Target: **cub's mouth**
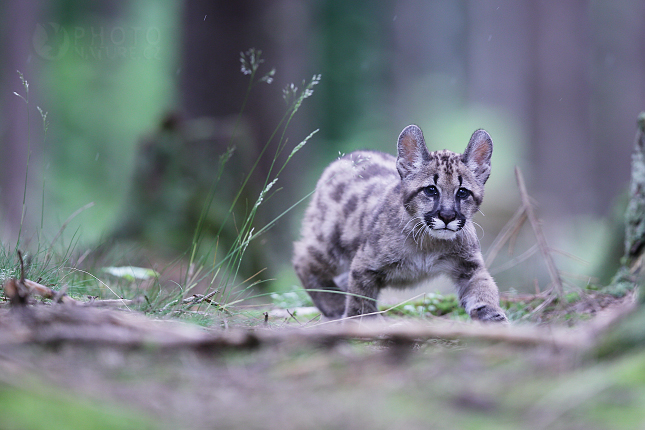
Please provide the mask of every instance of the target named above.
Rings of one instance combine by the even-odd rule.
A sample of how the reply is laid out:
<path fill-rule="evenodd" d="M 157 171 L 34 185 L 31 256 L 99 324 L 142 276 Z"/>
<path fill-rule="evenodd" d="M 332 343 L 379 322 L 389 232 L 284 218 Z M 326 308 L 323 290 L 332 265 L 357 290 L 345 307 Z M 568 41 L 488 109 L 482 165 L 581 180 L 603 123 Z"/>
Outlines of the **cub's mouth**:
<path fill-rule="evenodd" d="M 448 211 L 442 212 L 440 211 L 433 214 L 428 214 L 424 217 L 426 224 L 430 227 L 429 232 L 432 236 L 443 239 L 451 239 L 464 227 L 466 220 L 464 216 L 459 216 L 453 211 Z"/>

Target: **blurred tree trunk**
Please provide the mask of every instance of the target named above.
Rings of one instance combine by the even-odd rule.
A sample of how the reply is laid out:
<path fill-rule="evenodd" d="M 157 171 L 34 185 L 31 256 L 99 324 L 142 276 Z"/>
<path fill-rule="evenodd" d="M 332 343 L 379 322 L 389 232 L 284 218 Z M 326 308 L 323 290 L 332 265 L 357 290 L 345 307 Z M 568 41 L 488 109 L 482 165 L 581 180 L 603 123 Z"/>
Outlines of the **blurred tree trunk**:
<path fill-rule="evenodd" d="M 242 185 L 242 180 L 258 157 L 262 148 L 269 140 L 286 109 L 281 90 L 290 83 L 298 85 L 313 74 L 306 70 L 308 41 L 305 36 L 309 11 L 306 3 L 293 0 L 283 0 L 268 2 L 253 0 L 230 1 L 226 0 L 190 0 L 185 3 L 183 21 L 183 49 L 179 77 L 181 104 L 189 118 L 210 117 L 220 118 L 237 115 L 240 111 L 248 84 L 248 77 L 240 72 L 240 53 L 252 48 L 261 49 L 264 62 L 258 72 L 261 76 L 276 67 L 275 81 L 270 85 L 262 83 L 253 88 L 243 116 L 252 145 L 237 148 L 235 165 L 241 167 L 226 171 L 230 188 L 236 191 Z M 290 261 L 291 245 L 289 239 L 287 218 L 284 218 L 262 242 L 253 244 L 256 260 L 252 271 Z M 259 229 L 293 203 L 288 199 L 294 188 L 288 174 L 294 170 L 285 171 L 277 186 L 288 188 L 270 199 L 271 204 L 264 204 L 255 222 Z M 277 143 L 276 137 L 266 154 L 261 158 L 256 172 L 246 189 L 249 200 L 241 202 L 239 215 L 247 210 L 260 192 L 270 168 Z M 291 125 L 287 134 L 292 147 L 310 132 L 301 111 Z M 225 147 L 221 146 L 218 152 L 224 152 Z"/>
<path fill-rule="evenodd" d="M 589 188 L 585 185 L 596 181 L 593 169 L 595 163 L 594 154 L 589 147 L 591 141 L 589 115 L 590 91 L 588 69 L 590 47 L 588 13 L 588 0 L 577 0 L 553 3 L 541 0 L 534 2 L 510 2 L 496 1 L 474 2 L 469 4 L 471 33 L 477 37 L 470 37 L 469 94 L 471 100 L 500 107 L 520 123 L 529 138 L 529 153 L 531 170 L 526 169 L 537 198 L 547 217 L 586 213 L 596 208 L 597 195 L 587 195 L 580 191 Z"/>
<path fill-rule="evenodd" d="M 645 253 L 645 111 L 638 116 L 638 125 L 632 159 L 632 174 L 630 190 L 630 199 L 626 214 L 625 250 L 623 263 L 633 272 L 640 271 L 643 266 L 643 256 Z"/>
<path fill-rule="evenodd" d="M 632 158 L 630 191 L 628 204 L 625 216 L 625 233 L 624 252 L 619 269 L 611 284 L 606 288 L 607 292 L 616 296 L 623 296 L 637 285 L 642 284 L 645 252 L 645 112 L 641 112 L 638 118 L 636 135 Z"/>
<path fill-rule="evenodd" d="M 595 182 L 593 151 L 588 147 L 591 141 L 589 117 L 590 91 L 589 83 L 590 79 L 588 66 L 590 49 L 588 13 L 588 2 L 584 0 L 575 0 L 564 2 L 540 1 L 531 3 L 534 28 L 532 51 L 529 55 L 533 62 L 531 69 L 533 111 L 530 115 L 531 156 L 535 165 L 532 175 L 536 190 L 536 196 L 550 215 L 568 215 L 593 212 L 597 195 L 583 193 L 582 190 L 589 189 L 586 184 Z M 559 198 L 555 198 L 551 190 L 559 190 Z"/>
<path fill-rule="evenodd" d="M 25 91 L 16 71 L 20 70 L 29 81 L 31 74 L 30 58 L 32 55 L 31 38 L 34 28 L 39 1 L 31 0 L 5 0 L 0 5 L 0 41 L 0 62 L 3 66 L 0 70 L 0 104 L 2 111 L 0 118 L 0 186 L 0 237 L 5 241 L 14 241 L 17 237 L 21 219 L 25 176 L 25 170 L 27 163 L 27 107 L 23 100 L 13 94 L 14 90 L 25 97 Z M 37 114 L 35 103 L 29 107 L 32 115 L 31 125 L 38 124 L 41 118 L 32 116 Z M 38 144 L 32 137 L 32 152 Z"/>
<path fill-rule="evenodd" d="M 469 3 L 468 14 L 469 35 L 468 40 L 468 100 L 481 105 L 489 105 L 502 110 L 527 131 L 530 127 L 530 115 L 532 99 L 531 82 L 534 64 L 529 60 L 528 49 L 536 35 L 527 30 L 537 18 L 534 14 L 530 2 L 481 1 Z"/>
<path fill-rule="evenodd" d="M 412 122 L 417 123 L 426 119 L 421 117 L 429 112 L 425 109 L 435 109 L 430 115 L 440 115 L 443 111 L 457 108 L 463 101 L 465 95 L 463 91 L 467 76 L 467 56 L 465 15 L 467 10 L 464 2 L 454 2 L 403 0 L 396 3 L 392 26 L 394 30 L 393 41 L 393 79 L 395 106 L 403 108 L 391 113 L 397 121 L 401 128 Z M 406 108 L 411 101 L 421 103 L 416 112 Z M 431 135 L 432 130 L 424 130 Z"/>
<path fill-rule="evenodd" d="M 487 0 L 468 3 L 470 37 L 468 58 L 469 100 L 498 107 L 520 124 L 525 134 L 529 136 L 529 165 L 525 170 L 543 213 L 548 219 L 556 220 L 564 216 L 588 213 L 604 216 L 612 214 L 612 206 L 629 178 L 629 146 L 616 143 L 631 141 L 631 120 L 642 108 L 645 95 L 645 22 L 642 17 L 645 12 L 645 4 L 636 0 L 617 2 L 582 0 L 555 3 L 542 0 L 531 2 L 507 2 L 500 0 Z M 612 171 L 612 175 L 598 175 L 598 171 Z"/>
<path fill-rule="evenodd" d="M 638 0 L 624 0 L 619 2 L 591 1 L 589 14 L 593 31 L 591 66 L 593 72 L 591 78 L 592 87 L 590 116 L 593 150 L 595 157 L 593 169 L 613 172 L 613 175 L 595 175 L 594 189 L 597 193 L 594 199 L 596 212 L 607 215 L 610 204 L 615 204 L 617 194 L 622 190 L 629 179 L 629 156 L 630 146 L 626 144 L 633 138 L 633 119 L 645 106 L 645 2 Z"/>
<path fill-rule="evenodd" d="M 258 73 L 263 74 L 275 67 L 277 71 L 274 83 L 270 85 L 262 84 L 253 88 L 249 102 L 245 108 L 244 117 L 251 127 L 258 151 L 267 141 L 285 111 L 282 99 L 282 88 L 293 81 L 297 86 L 305 77 L 303 60 L 306 56 L 305 32 L 308 9 L 296 0 L 283 0 L 271 2 L 252 0 L 229 1 L 225 0 L 190 0 L 185 3 L 183 21 L 183 42 L 179 78 L 181 105 L 189 118 L 230 116 L 240 113 L 249 78 L 240 72 L 240 54 L 253 47 L 262 51 L 264 62 Z M 255 153 L 244 154 L 250 164 L 255 161 Z M 294 124 L 293 131 L 300 132 L 308 128 Z M 269 159 L 262 161 L 262 171 L 267 172 Z"/>

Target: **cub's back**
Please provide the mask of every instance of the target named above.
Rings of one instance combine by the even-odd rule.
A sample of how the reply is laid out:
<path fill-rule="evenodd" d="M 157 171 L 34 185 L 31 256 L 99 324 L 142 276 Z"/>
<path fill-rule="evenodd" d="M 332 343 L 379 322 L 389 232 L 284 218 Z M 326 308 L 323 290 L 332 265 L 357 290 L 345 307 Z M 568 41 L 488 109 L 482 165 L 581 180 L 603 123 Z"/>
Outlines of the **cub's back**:
<path fill-rule="evenodd" d="M 355 253 L 365 235 L 363 233 L 380 202 L 388 193 L 400 183 L 400 178 L 395 165 L 396 159 L 393 155 L 374 151 L 356 151 L 339 158 L 327 167 L 319 180 L 311 202 L 306 210 L 302 228 L 302 240 L 296 244 L 296 249 L 305 247 L 309 254 L 315 254 L 327 264 L 336 265 L 346 263 Z"/>

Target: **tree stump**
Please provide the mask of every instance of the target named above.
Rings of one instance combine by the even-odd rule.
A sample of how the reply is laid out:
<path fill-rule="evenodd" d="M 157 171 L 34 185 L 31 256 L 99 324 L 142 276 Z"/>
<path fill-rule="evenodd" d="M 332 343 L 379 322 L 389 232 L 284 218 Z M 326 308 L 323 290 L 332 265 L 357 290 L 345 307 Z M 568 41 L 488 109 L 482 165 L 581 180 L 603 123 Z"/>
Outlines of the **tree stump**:
<path fill-rule="evenodd" d="M 606 288 L 606 292 L 619 297 L 624 295 L 627 291 L 631 290 L 639 283 L 643 261 L 643 257 L 645 249 L 645 111 L 638 116 L 637 129 L 631 168 L 631 181 L 629 195 L 629 201 L 625 217 L 625 244 L 624 255 L 621 260 L 621 266 L 610 285 Z"/>

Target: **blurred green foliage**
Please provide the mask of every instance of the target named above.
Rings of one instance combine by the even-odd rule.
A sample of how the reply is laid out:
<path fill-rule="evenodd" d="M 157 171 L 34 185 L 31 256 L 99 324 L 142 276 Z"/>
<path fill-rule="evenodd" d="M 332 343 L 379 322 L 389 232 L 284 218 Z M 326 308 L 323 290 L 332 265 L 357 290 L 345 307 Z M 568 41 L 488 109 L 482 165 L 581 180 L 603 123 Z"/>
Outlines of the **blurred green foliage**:
<path fill-rule="evenodd" d="M 109 430 L 128 429 L 145 429 L 160 428 L 159 423 L 155 423 L 139 411 L 128 411 L 123 408 L 98 403 L 67 393 L 63 394 L 59 388 L 55 389 L 41 385 L 35 385 L 30 388 L 19 388 L 3 383 L 0 386 L 0 407 L 3 412 L 0 418 L 0 427 L 6 430 L 39 430 L 43 429 L 56 430 L 81 429 Z"/>
<path fill-rule="evenodd" d="M 50 112 L 51 126 L 46 144 L 46 209 L 50 229 L 56 229 L 69 214 L 92 200 L 97 205 L 73 223 L 72 227 L 82 226 L 83 242 L 92 243 L 113 225 L 128 190 L 132 165 L 137 143 L 144 134 L 155 127 L 163 113 L 173 107 L 175 100 L 174 78 L 177 71 L 177 33 L 179 2 L 158 2 L 150 1 L 128 2 L 117 7 L 126 9 L 117 17 L 101 14 L 91 6 L 82 2 L 60 0 L 51 7 L 54 16 L 48 18 L 61 24 L 70 40 L 69 51 L 58 60 L 43 62 L 39 75 L 33 80 L 36 86 L 43 89 L 42 106 Z"/>

